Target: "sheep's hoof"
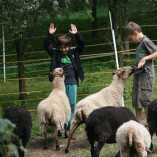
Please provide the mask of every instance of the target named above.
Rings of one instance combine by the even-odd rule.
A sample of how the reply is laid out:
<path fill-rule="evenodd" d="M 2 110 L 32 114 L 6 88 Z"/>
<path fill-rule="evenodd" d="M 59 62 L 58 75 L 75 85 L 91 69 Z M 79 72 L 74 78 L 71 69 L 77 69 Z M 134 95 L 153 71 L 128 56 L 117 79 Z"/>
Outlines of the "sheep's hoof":
<path fill-rule="evenodd" d="M 153 145 L 151 141 L 150 151 L 151 150 L 153 150 Z"/>
<path fill-rule="evenodd" d="M 60 150 L 60 146 L 58 144 L 56 147 L 56 150 Z"/>
<path fill-rule="evenodd" d="M 69 150 L 67 149 L 65 149 L 65 154 L 69 153 Z"/>
<path fill-rule="evenodd" d="M 120 157 L 120 152 L 118 152 L 115 157 Z"/>
<path fill-rule="evenodd" d="M 58 131 L 58 136 L 61 137 L 62 135 L 59 129 Z"/>
<path fill-rule="evenodd" d="M 49 148 L 46 146 L 45 145 L 43 149 L 46 150 Z"/>
<path fill-rule="evenodd" d="M 65 138 L 65 139 L 69 137 L 68 136 L 66 133 Z"/>

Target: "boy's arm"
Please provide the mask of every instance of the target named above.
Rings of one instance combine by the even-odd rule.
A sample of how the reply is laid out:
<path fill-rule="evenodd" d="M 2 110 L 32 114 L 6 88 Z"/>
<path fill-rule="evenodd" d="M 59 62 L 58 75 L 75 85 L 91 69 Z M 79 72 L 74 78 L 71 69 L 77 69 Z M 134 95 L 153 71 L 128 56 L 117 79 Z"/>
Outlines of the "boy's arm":
<path fill-rule="evenodd" d="M 82 37 L 79 32 L 75 35 L 75 37 L 77 41 L 77 45 L 76 49 L 78 50 L 79 54 L 81 53 L 84 47 L 85 46 L 84 41 Z"/>
<path fill-rule="evenodd" d="M 139 63 L 138 66 L 138 68 L 144 67 L 143 66 L 147 60 L 149 60 L 157 58 L 157 51 L 155 51 L 155 52 L 147 56 L 142 58 Z"/>
<path fill-rule="evenodd" d="M 145 42 L 144 40 L 144 45 L 147 51 L 148 53 L 149 51 L 149 55 L 146 56 L 142 58 L 138 65 L 138 68 L 144 67 L 143 66 L 147 60 L 151 60 L 157 58 L 157 46 L 150 40 L 146 40 Z"/>
<path fill-rule="evenodd" d="M 56 28 L 54 28 L 54 24 L 50 24 L 49 32 L 46 38 L 44 43 L 44 47 L 50 56 L 52 57 L 53 55 L 54 48 L 52 44 L 52 41 L 54 41 L 53 33 L 54 34 L 56 30 Z"/>
<path fill-rule="evenodd" d="M 71 29 L 70 31 L 69 29 L 70 33 L 74 34 L 77 41 L 77 45 L 76 49 L 78 50 L 79 54 L 81 53 L 83 49 L 85 44 L 84 45 L 84 41 L 82 37 L 78 31 L 75 25 L 71 24 Z"/>

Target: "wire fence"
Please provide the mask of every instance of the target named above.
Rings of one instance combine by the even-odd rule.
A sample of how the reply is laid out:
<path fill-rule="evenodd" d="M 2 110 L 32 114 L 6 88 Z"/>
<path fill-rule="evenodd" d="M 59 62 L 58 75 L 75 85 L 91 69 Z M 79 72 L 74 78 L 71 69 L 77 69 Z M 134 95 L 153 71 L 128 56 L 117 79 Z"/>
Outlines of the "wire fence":
<path fill-rule="evenodd" d="M 9 89 L 3 93 L 0 94 L 0 104 L 6 104 L 10 103 L 14 104 L 14 102 L 18 102 L 17 96 L 20 94 L 26 94 L 30 96 L 34 96 L 34 98 L 29 98 L 24 101 L 28 102 L 35 101 L 39 102 L 41 100 L 46 98 L 46 94 L 45 97 L 40 97 L 41 93 L 45 93 L 47 94 L 52 90 L 45 90 L 45 88 L 41 90 L 37 90 L 37 86 L 35 90 L 29 90 L 26 92 L 18 92 L 17 89 L 17 82 L 20 80 L 24 80 L 29 81 L 30 84 L 32 80 L 32 86 L 34 83 L 33 81 L 45 80 L 44 81 L 48 78 L 47 74 L 49 73 L 49 67 L 46 68 L 48 69 L 29 69 L 31 70 L 25 72 L 25 74 L 31 74 L 29 77 L 19 78 L 18 77 L 18 73 L 11 70 L 6 74 L 7 78 L 6 81 L 13 84 L 12 85 L 16 91 L 14 92 L 10 92 Z M 9 52 L 6 56 L 8 59 L 9 60 L 4 63 L 5 62 L 0 62 L 0 66 L 4 64 L 9 65 L 7 68 L 11 65 L 15 65 L 14 69 L 17 69 L 17 64 L 21 62 L 25 64 L 26 65 L 31 62 L 33 68 L 36 66 L 39 67 L 39 64 L 34 65 L 36 64 L 34 63 L 48 63 L 49 65 L 51 58 L 47 57 L 49 55 L 45 55 L 45 58 L 31 59 L 24 60 L 18 61 L 9 61 L 10 59 L 9 58 L 16 56 L 18 54 L 12 54 Z M 81 90 L 81 93 L 78 93 L 78 97 L 82 97 L 82 98 L 91 94 L 94 93 L 96 88 L 99 90 L 104 87 L 110 84 L 107 82 L 102 85 L 91 85 L 91 84 L 87 86 L 81 85 L 83 86 L 78 87 L 78 90 Z M 90 57 L 96 58 L 97 57 L 103 57 L 108 58 L 106 57 L 114 55 L 114 51 L 107 52 L 103 51 L 99 51 L 97 52 L 92 52 L 92 54 L 88 54 L 82 55 L 79 57 L 83 60 L 85 58 L 90 59 Z M 103 73 L 107 78 L 110 74 L 110 79 L 112 79 L 111 71 L 106 71 L 106 69 L 103 70 L 94 72 L 85 72 L 85 76 L 87 79 L 91 79 L 95 77 L 96 76 L 102 77 Z M 101 62 L 99 61 L 91 63 L 84 63 L 83 66 L 85 68 L 91 68 L 95 66 L 100 66 L 105 65 L 107 66 L 113 64 L 115 68 L 116 63 L 114 59 L 110 60 Z M 89 48 L 98 47 L 106 45 L 113 45 L 113 42 L 101 42 L 103 43 L 89 44 L 84 47 Z M 26 52 L 25 55 L 29 55 L 44 54 L 48 54 L 43 50 L 39 50 L 41 51 L 36 51 Z M 82 33 L 96 31 L 108 30 L 111 27 L 108 27 L 104 28 L 92 29 L 80 31 Z M 133 52 L 136 50 L 134 49 L 127 49 L 129 50 L 118 51 L 118 54 L 127 54 L 127 52 Z M 125 59 L 124 57 L 123 62 L 127 65 L 128 65 L 132 62 L 133 64 L 134 59 L 129 59 L 131 58 Z M 4 87 L 9 88 L 10 84 L 3 83 L 3 80 L 0 80 L 0 88 Z M 144 25 L 141 27 L 156 27 L 157 25 Z M 16 95 L 16 99 L 12 100 L 9 100 L 8 98 Z M 36 37 L 31 37 L 34 39 L 40 38 L 44 38 L 46 36 L 40 36 Z M 33 73 L 35 75 L 42 72 L 42 76 L 32 76 Z M 132 84 L 132 79 L 128 80 L 128 84 Z M 86 92 L 87 89 L 92 89 L 92 92 Z M 125 102 L 129 102 L 132 100 L 130 99 L 126 99 Z M 131 90 L 132 89 L 130 89 L 126 91 L 130 94 Z M 14 40 L 6 40 L 6 42 L 11 42 Z M 4 74 L 0 74 L 0 78 L 2 79 L 3 75 Z M 157 40 L 152 40 L 156 43 Z M 4 55 L 0 55 L 1 58 Z M 95 79 L 94 81 L 96 82 L 93 82 L 97 84 Z M 35 111 L 33 110 L 29 109 L 31 110 L 29 111 Z M 68 34 L 70 33 L 66 33 L 64 34 Z M 155 65 L 156 69 L 157 65 Z M 157 87 L 155 84 L 155 88 Z M 6 102 L 6 99 L 7 96 L 7 100 Z M 56 34 L 59 35 L 61 34 Z M 37 95 L 32 95 L 35 94 Z"/>

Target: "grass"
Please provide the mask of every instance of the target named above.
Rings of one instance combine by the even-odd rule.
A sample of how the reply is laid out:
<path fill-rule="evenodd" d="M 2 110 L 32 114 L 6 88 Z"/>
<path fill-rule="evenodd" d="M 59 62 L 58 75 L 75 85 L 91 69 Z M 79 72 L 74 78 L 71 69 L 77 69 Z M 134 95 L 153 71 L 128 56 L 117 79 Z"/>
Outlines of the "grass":
<path fill-rule="evenodd" d="M 98 73 L 99 72 L 111 72 L 116 69 L 113 57 L 105 57 L 101 59 L 92 59 L 87 61 L 83 61 L 83 65 L 85 73 L 85 79 L 78 88 L 78 101 L 82 99 L 87 95 L 94 93 L 100 90 L 104 87 L 111 83 L 112 78 L 112 74 L 108 74 Z M 51 90 L 51 87 L 47 74 L 49 70 L 49 65 L 44 65 L 40 66 L 27 67 L 25 68 L 26 74 L 26 78 L 31 78 L 26 81 L 29 101 L 27 101 L 25 105 L 30 109 L 36 109 L 37 105 L 43 98 L 47 97 Z M 5 95 L 0 95 L 0 105 L 4 106 L 8 106 L 12 105 L 17 106 L 21 105 L 18 100 L 18 80 L 10 81 L 6 80 L 6 83 L 3 83 L 2 69 L 0 69 L 0 93 Z M 85 12 L 71 14 L 69 19 L 65 18 L 61 20 L 56 22 L 57 29 L 62 30 L 59 32 L 66 32 L 65 28 L 69 28 L 69 24 L 73 23 L 77 25 L 79 30 L 84 30 L 91 29 L 91 19 L 87 16 Z M 91 32 L 86 32 L 82 33 L 86 43 L 86 45 L 91 44 L 103 43 L 107 41 L 106 38 L 107 31 L 99 31 L 96 38 L 92 36 Z M 130 77 L 127 82 L 125 88 L 124 98 L 125 102 L 125 106 L 129 108 L 134 112 L 131 104 L 132 90 L 132 77 Z M 43 46 L 44 37 L 39 38 L 30 40 L 26 52 L 36 51 L 43 50 Z M 31 112 L 33 122 L 32 137 L 34 138 L 43 135 L 39 127 L 36 110 L 35 112 Z M 98 24 L 99 28 L 108 26 L 107 10 L 102 10 L 104 9 L 100 7 L 98 15 Z M 94 53 L 107 52 L 114 51 L 108 46 L 106 46 L 98 46 L 86 48 L 84 52 L 85 54 Z M 109 157 L 113 157 L 117 151 L 117 145 L 105 145 L 101 153 L 101 157 L 104 156 Z M 90 153 L 89 150 L 89 144 L 84 148 L 78 148 L 73 152 L 66 157 L 76 156 L 83 157 L 88 157 Z M 26 54 L 25 57 L 26 60 L 50 58 L 45 51 L 40 53 L 34 54 Z M 17 77 L 17 69 L 6 69 L 7 74 L 7 79 L 16 79 Z M 156 29 L 155 27 L 150 28 L 152 29 L 146 28 L 143 29 L 145 34 L 152 37 L 151 39 L 156 39 L 155 33 Z M 12 42 L 6 42 L 6 50 L 7 54 L 15 54 L 15 48 Z M 152 22 L 148 20 L 145 22 L 142 17 L 140 20 L 138 16 L 131 15 L 135 17 L 130 17 L 131 20 L 137 21 L 142 24 L 150 23 Z M 45 34 L 48 25 L 51 21 L 47 21 L 43 25 L 42 29 L 38 32 L 40 32 L 39 36 L 43 36 Z M 77 129 L 77 134 L 83 134 L 85 126 L 83 125 Z M 16 56 L 14 57 L 7 57 L 5 62 L 12 61 L 16 61 Z M 157 98 L 157 86 L 155 86 L 155 91 L 152 98 Z M 154 141 L 155 147 L 154 152 L 157 152 L 157 141 L 154 137 Z M 7 66 L 17 65 L 15 64 L 7 64 Z M 111 60 L 113 60 L 113 63 L 106 63 Z M 149 157 L 154 157 L 154 155 L 149 155 Z M 42 78 L 35 78 L 33 77 L 44 77 Z M 0 61 L 2 63 L 2 58 L 1 56 Z M 38 72 L 43 69 L 45 71 Z M 143 112 L 143 119 L 145 116 Z M 132 64 L 131 62 L 127 65 Z M 33 61 L 29 63 L 34 63 Z M 157 73 L 157 66 L 156 71 Z M 15 94 L 8 94 L 13 93 Z M 36 99 L 38 100 L 31 100 Z M 1 37 L 0 40 L 1 43 Z M 132 46 L 135 47 L 135 45 Z M 157 83 L 157 77 L 156 80 Z"/>

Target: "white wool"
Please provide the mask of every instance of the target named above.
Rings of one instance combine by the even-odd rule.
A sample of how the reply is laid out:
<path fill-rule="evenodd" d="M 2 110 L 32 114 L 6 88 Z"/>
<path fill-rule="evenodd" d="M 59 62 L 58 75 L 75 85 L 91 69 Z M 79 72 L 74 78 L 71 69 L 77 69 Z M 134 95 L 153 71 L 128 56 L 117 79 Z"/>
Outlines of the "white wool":
<path fill-rule="evenodd" d="M 88 96 L 82 100 L 77 103 L 75 111 L 75 115 L 73 119 L 73 122 L 78 121 L 81 123 L 82 123 L 83 119 L 86 120 L 91 112 L 96 109 L 107 106 L 113 106 L 118 107 L 122 106 L 122 99 L 124 91 L 125 82 L 126 80 L 129 76 L 131 72 L 131 67 L 125 67 L 123 68 L 121 68 L 116 71 L 111 84 L 107 87 L 92 95 Z M 125 72 L 121 74 L 121 76 L 117 75 L 119 74 L 119 71 L 123 71 L 125 69 Z M 82 113 L 85 116 L 83 117 L 82 117 Z"/>
<path fill-rule="evenodd" d="M 141 124 L 135 121 L 131 120 L 130 121 L 125 123 L 119 127 L 116 134 L 116 138 L 117 144 L 120 150 L 121 157 L 122 157 L 129 154 L 126 154 L 129 152 L 126 150 L 130 148 L 130 146 L 134 146 L 137 151 L 139 156 L 146 157 L 147 155 L 147 151 L 149 150 L 151 143 L 151 137 L 147 129 Z"/>
<path fill-rule="evenodd" d="M 45 129 L 45 126 L 46 124 L 53 125 L 59 130 L 64 128 L 64 124 L 69 120 L 70 116 L 71 110 L 68 97 L 67 96 L 65 92 L 64 77 L 65 76 L 59 77 L 61 76 L 56 76 L 52 82 L 53 88 L 52 92 L 50 93 L 48 97 L 40 102 L 37 109 L 39 118 L 40 126 L 41 124 L 42 129 Z"/>
<path fill-rule="evenodd" d="M 112 83 L 107 87 L 106 87 L 98 92 L 89 96 L 88 96 L 77 103 L 75 110 L 74 118 L 73 118 L 67 145 L 66 147 L 66 151 L 68 151 L 70 143 L 70 142 L 75 131 L 79 125 L 86 122 L 88 117 L 90 113 L 96 109 L 107 106 L 113 106 L 118 107 L 122 106 L 122 100 L 124 89 L 125 82 L 128 77 L 132 74 L 133 70 L 130 66 L 128 67 L 119 68 L 119 69 L 115 71 Z"/>

